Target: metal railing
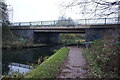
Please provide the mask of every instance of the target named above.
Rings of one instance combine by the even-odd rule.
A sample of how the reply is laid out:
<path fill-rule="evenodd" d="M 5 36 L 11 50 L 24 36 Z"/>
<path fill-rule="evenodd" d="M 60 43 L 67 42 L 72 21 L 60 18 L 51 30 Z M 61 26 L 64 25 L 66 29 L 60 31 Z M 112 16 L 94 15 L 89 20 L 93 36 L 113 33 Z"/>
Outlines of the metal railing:
<path fill-rule="evenodd" d="M 41 21 L 27 22 L 19 22 L 11 23 L 12 26 L 68 26 L 83 25 L 92 25 L 107 24 L 120 24 L 120 20 L 119 22 L 120 18 L 120 17 L 113 17 L 111 18 L 99 18 L 87 19 L 83 19 L 71 20 L 73 21 L 69 20 L 60 20 L 46 21 Z"/>

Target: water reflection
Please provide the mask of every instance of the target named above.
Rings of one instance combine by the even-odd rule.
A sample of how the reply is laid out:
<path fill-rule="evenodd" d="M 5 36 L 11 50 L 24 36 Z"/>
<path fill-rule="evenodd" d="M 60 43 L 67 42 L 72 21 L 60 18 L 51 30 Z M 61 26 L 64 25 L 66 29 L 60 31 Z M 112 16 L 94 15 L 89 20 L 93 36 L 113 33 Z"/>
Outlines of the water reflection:
<path fill-rule="evenodd" d="M 20 64 L 24 64 L 28 65 L 34 63 L 36 63 L 37 65 L 38 58 L 42 56 L 42 57 L 49 56 L 53 54 L 53 50 L 55 49 L 59 49 L 61 47 L 57 46 L 51 46 L 47 47 L 36 48 L 22 49 L 17 49 L 7 50 L 3 50 L 2 57 L 2 74 L 6 74 L 4 73 L 9 74 L 11 74 L 11 72 L 18 71 L 18 68 L 20 73 L 21 71 L 21 73 L 25 71 L 25 72 L 29 71 L 29 69 L 19 66 L 11 65 L 13 66 L 9 65 L 14 62 L 15 63 Z"/>
<path fill-rule="evenodd" d="M 16 63 L 12 62 L 12 63 L 7 66 L 10 68 L 10 69 L 8 73 L 8 75 L 12 75 L 12 73 L 17 72 L 23 74 L 31 70 L 29 69 L 32 69 L 32 66 L 23 64 Z"/>

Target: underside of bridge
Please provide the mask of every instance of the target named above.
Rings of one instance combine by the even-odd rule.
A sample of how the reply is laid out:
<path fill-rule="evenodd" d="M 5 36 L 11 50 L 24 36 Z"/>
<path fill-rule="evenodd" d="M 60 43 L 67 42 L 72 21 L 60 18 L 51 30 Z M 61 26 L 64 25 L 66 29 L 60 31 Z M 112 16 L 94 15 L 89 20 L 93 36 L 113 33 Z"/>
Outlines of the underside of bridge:
<path fill-rule="evenodd" d="M 60 41 L 59 37 L 60 39 L 59 34 L 60 33 L 46 33 L 40 32 L 42 33 L 38 32 L 34 32 L 34 34 L 32 35 L 34 35 L 33 39 L 33 43 L 38 43 L 51 44 L 55 44 L 59 43 L 59 39 Z"/>
<path fill-rule="evenodd" d="M 60 34 L 63 33 L 74 33 L 81 34 L 85 34 L 85 29 L 52 29 L 54 30 L 50 29 L 45 30 L 47 29 L 39 29 L 41 30 L 37 29 L 39 30 L 27 29 L 12 29 L 13 32 L 16 36 L 29 39 L 30 40 L 34 43 L 38 43 L 49 44 L 58 44 L 60 39 Z"/>

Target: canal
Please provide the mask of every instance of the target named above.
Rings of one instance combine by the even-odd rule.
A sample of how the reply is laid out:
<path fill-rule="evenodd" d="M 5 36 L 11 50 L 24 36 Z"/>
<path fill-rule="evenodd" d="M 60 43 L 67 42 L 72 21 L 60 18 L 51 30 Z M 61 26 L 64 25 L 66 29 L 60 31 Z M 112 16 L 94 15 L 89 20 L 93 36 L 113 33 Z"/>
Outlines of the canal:
<path fill-rule="evenodd" d="M 46 47 L 33 48 L 17 49 L 12 49 L 2 50 L 2 72 L 3 76 L 5 74 L 12 75 L 13 72 L 16 72 L 25 73 L 31 70 L 29 69 L 34 67 L 30 65 L 34 64 L 38 64 L 38 60 L 41 58 L 49 57 L 50 55 L 54 54 L 54 50 L 57 49 L 61 48 L 59 47 L 61 46 L 50 46 Z"/>

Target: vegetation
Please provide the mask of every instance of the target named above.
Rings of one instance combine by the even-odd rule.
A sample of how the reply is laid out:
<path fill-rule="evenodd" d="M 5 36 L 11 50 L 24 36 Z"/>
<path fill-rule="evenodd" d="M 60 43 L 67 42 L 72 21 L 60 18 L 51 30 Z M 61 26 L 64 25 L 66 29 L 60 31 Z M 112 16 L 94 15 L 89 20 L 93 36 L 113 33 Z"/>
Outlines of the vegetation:
<path fill-rule="evenodd" d="M 119 0 L 115 0 L 109 1 L 111 0 L 107 1 L 109 0 L 99 0 L 101 1 L 97 0 L 84 0 L 86 1 L 78 0 L 71 0 L 69 1 L 65 1 L 61 4 L 63 8 L 64 7 L 66 9 L 73 9 L 73 10 L 77 8 L 79 9 L 78 12 L 78 13 L 84 15 L 82 17 L 86 18 L 91 17 L 91 18 L 94 17 L 100 18 L 102 17 L 106 18 L 104 17 L 108 17 L 112 15 L 113 15 L 118 17 L 120 8 L 119 9 L 120 1 Z M 88 6 L 89 5 L 91 6 Z"/>
<path fill-rule="evenodd" d="M 24 76 L 24 74 L 23 73 L 19 73 L 19 71 L 15 71 L 17 72 L 13 72 L 12 75 L 13 76 L 10 76 L 6 74 L 2 76 L 2 80 L 9 80 L 13 78 L 17 80 L 19 80 L 23 78 Z"/>
<path fill-rule="evenodd" d="M 24 78 L 55 78 L 57 73 L 58 73 L 59 69 L 60 66 L 66 57 L 68 53 L 69 49 L 67 48 L 61 48 L 60 50 L 55 53 L 55 54 L 51 56 L 40 65 L 34 69 L 29 72 Z"/>
<path fill-rule="evenodd" d="M 91 48 L 87 49 L 84 50 L 84 54 L 83 54 L 86 58 L 88 62 L 88 71 L 89 77 L 96 78 L 118 78 L 120 75 L 120 74 L 119 70 L 118 70 L 120 66 L 119 65 L 119 61 L 118 63 L 120 55 L 119 56 L 120 47 L 120 43 L 119 45 L 120 41 L 119 43 L 120 35 L 119 37 L 120 33 L 117 37 L 117 34 L 116 36 L 112 35 L 115 34 L 111 32 L 113 31 L 110 31 L 106 34 L 105 35 L 103 39 L 100 39 L 93 41 L 92 45 L 91 43 Z M 119 31 L 118 32 L 119 34 Z"/>
<path fill-rule="evenodd" d="M 18 47 L 27 46 L 31 44 L 32 43 L 28 40 L 21 38 L 15 36 L 10 29 L 10 27 L 8 25 L 4 24 L 2 28 L 2 47 L 10 48 L 13 47 Z"/>
<path fill-rule="evenodd" d="M 5 48 L 16 48 L 29 47 L 36 47 L 43 46 L 47 46 L 47 44 L 33 44 L 31 40 L 29 39 L 27 39 L 20 37 L 15 36 L 15 33 L 14 35 L 10 28 L 11 27 L 5 24 L 3 24 L 2 29 L 2 47 Z"/>
<path fill-rule="evenodd" d="M 0 19 L 4 24 L 9 24 L 9 20 L 8 13 L 9 12 L 7 7 L 7 3 L 6 5 L 5 0 L 0 0 L 0 11 L 2 14 L 1 16 L 0 14 L 0 18 L 2 15 L 2 19 Z"/>
<path fill-rule="evenodd" d="M 67 27 L 71 26 L 74 26 L 75 24 L 74 20 L 70 17 L 68 18 L 67 18 L 63 15 L 59 17 L 58 20 L 57 24 L 55 25 L 60 26 L 69 26 Z"/>
<path fill-rule="evenodd" d="M 84 34 L 61 34 L 60 37 L 60 42 L 64 44 L 66 40 L 66 44 L 68 45 L 71 44 L 75 44 L 79 41 L 81 43 L 83 43 L 85 41 L 84 38 Z"/>
<path fill-rule="evenodd" d="M 0 7 L 2 11 L 2 23 L 3 21 L 2 26 L 2 47 L 10 48 L 11 47 L 20 47 L 25 45 L 29 45 L 28 44 L 29 41 L 22 38 L 19 38 L 14 35 L 10 29 L 10 25 L 9 27 L 10 23 L 8 15 L 8 11 L 9 13 L 7 6 L 7 5 L 4 1 L 0 1 L 0 3 L 1 7 Z"/>

